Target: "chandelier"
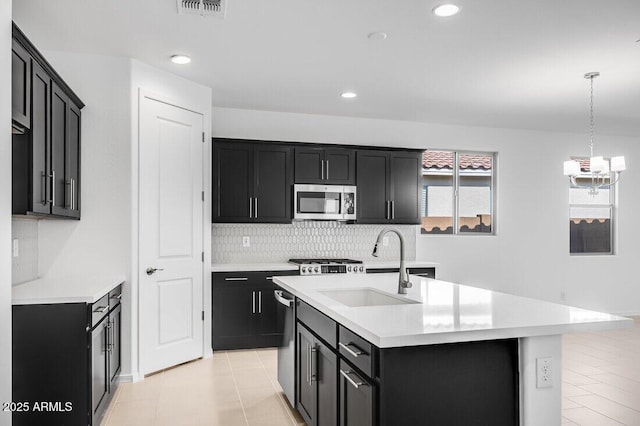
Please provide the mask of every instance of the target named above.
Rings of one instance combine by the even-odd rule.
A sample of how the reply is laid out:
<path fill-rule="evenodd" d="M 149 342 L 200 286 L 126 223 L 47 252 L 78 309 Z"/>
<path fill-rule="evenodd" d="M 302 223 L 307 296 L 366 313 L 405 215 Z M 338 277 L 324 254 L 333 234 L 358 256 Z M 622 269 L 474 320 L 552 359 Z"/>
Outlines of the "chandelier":
<path fill-rule="evenodd" d="M 600 72 L 589 72 L 584 75 L 584 79 L 589 79 L 591 88 L 590 95 L 590 156 L 587 168 L 586 160 L 581 163 L 585 166 L 583 168 L 580 161 L 574 160 L 569 160 L 564 162 L 564 175 L 569 176 L 572 186 L 578 188 L 589 189 L 589 194 L 594 195 L 598 194 L 598 190 L 609 188 L 616 184 L 619 178 L 620 173 L 626 169 L 624 156 L 620 156 L 612 157 L 609 161 L 600 156 L 594 156 L 594 136 L 593 79 L 599 76 Z"/>

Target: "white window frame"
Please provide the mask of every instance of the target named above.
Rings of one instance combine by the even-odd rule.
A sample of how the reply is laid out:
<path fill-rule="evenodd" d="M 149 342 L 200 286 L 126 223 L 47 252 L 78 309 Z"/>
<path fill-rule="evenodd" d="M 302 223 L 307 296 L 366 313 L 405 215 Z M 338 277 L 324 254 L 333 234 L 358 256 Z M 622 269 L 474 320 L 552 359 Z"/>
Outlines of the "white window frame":
<path fill-rule="evenodd" d="M 452 173 L 453 208 L 453 233 L 445 233 L 431 234 L 422 232 L 422 226 L 420 226 L 419 235 L 424 236 L 491 236 L 497 235 L 497 199 L 497 179 L 498 157 L 498 152 L 490 151 L 473 151 L 445 149 L 428 148 L 424 151 L 436 151 L 449 152 L 454 155 L 454 161 Z M 491 204 L 490 208 L 491 220 L 491 232 L 461 232 L 459 224 L 460 222 L 459 217 L 460 205 L 459 207 L 460 157 L 462 155 L 492 155 L 491 184 Z M 421 212 L 425 210 L 425 206 L 421 205 Z"/>
<path fill-rule="evenodd" d="M 617 252 L 616 247 L 617 224 L 618 220 L 617 216 L 618 206 L 618 183 L 609 188 L 609 204 L 575 204 L 571 203 L 571 196 L 569 199 L 568 209 L 569 221 L 569 227 L 570 225 L 572 208 L 606 208 L 610 209 L 610 252 L 580 252 L 572 253 L 570 245 L 571 231 L 569 228 L 569 255 L 579 257 L 606 256 L 615 256 Z M 585 178 L 591 175 L 585 174 L 581 174 L 577 176 L 578 179 Z M 569 191 L 573 188 L 572 182 L 569 182 Z M 577 157 L 572 159 L 578 160 L 581 159 Z"/>

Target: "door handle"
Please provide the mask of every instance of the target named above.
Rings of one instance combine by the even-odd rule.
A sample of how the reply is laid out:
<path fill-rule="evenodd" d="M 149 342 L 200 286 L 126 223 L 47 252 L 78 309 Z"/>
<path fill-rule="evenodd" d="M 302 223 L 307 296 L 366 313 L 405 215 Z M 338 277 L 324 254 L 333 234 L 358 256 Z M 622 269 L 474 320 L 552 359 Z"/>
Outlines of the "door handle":
<path fill-rule="evenodd" d="M 157 271 L 164 271 L 164 269 L 160 268 L 156 268 L 148 267 L 146 270 L 146 274 L 148 275 L 152 275 Z"/>
<path fill-rule="evenodd" d="M 326 165 L 326 179 L 329 180 L 329 160 L 327 160 L 325 161 Z"/>
<path fill-rule="evenodd" d="M 391 218 L 392 220 L 395 219 L 395 210 L 394 201 L 390 201 L 391 209 Z"/>
<path fill-rule="evenodd" d="M 253 213 L 253 199 L 251 196 L 249 199 L 250 205 L 249 218 L 252 218 L 253 216 L 252 211 Z"/>
<path fill-rule="evenodd" d="M 354 344 L 352 343 L 344 344 L 341 342 L 339 342 L 339 347 L 343 348 L 347 352 L 354 357 L 358 357 L 361 355 L 368 355 L 367 353 L 363 351 Z M 350 348 L 353 347 L 354 349 Z"/>
<path fill-rule="evenodd" d="M 324 160 L 321 160 L 321 180 L 324 180 L 325 179 L 324 174 Z"/>
<path fill-rule="evenodd" d="M 52 206 L 55 206 L 55 188 L 56 184 L 55 179 L 55 171 L 52 171 L 51 176 L 50 174 L 51 182 L 51 199 L 50 201 Z"/>
<path fill-rule="evenodd" d="M 254 218 L 258 219 L 258 199 L 256 196 L 254 199 Z"/>
<path fill-rule="evenodd" d="M 317 379 L 317 354 L 318 350 L 317 346 L 313 345 L 310 349 L 311 354 L 310 359 L 311 368 L 310 369 L 310 379 L 311 383 L 318 380 Z"/>
<path fill-rule="evenodd" d="M 255 314 L 256 312 L 255 293 L 255 291 L 252 291 L 252 313 Z"/>
<path fill-rule="evenodd" d="M 46 174 L 43 170 L 41 173 L 42 183 L 42 188 L 41 192 L 42 198 L 42 202 L 41 200 L 42 205 L 46 205 L 48 203 L 47 196 L 47 185 Z"/>
<path fill-rule="evenodd" d="M 262 291 L 258 291 L 258 313 L 262 314 Z"/>

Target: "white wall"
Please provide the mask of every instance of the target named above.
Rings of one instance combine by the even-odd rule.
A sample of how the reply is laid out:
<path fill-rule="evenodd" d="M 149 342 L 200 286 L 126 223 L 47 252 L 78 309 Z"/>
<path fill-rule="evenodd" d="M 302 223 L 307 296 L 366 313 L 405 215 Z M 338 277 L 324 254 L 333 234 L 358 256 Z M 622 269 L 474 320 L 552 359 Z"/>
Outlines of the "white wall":
<path fill-rule="evenodd" d="M 44 55 L 86 105 L 82 110 L 81 147 L 81 220 L 39 220 L 39 276 L 65 276 L 70 271 L 80 272 L 91 270 L 125 275 L 130 284 L 131 186 L 131 132 L 130 87 L 131 61 L 126 58 L 53 51 L 44 51 Z M 130 372 L 131 365 L 129 337 L 130 309 L 130 286 L 125 284 L 123 304 L 123 372 Z"/>
<path fill-rule="evenodd" d="M 204 114 L 204 123 L 205 141 L 209 141 L 211 136 L 211 114 L 212 94 L 211 89 L 167 72 L 155 68 L 133 59 L 131 71 L 131 94 L 130 103 L 132 112 L 131 139 L 131 154 L 132 186 L 131 200 L 133 209 L 131 213 L 132 231 L 131 237 L 132 267 L 132 315 L 131 338 L 134 343 L 132 350 L 132 357 L 134 364 L 131 371 L 133 380 L 137 380 L 140 367 L 137 362 L 139 358 L 139 349 L 135 344 L 138 340 L 139 327 L 138 314 L 138 306 L 140 302 L 138 298 L 138 275 L 146 266 L 138 264 L 138 169 L 138 154 L 139 150 L 138 133 L 138 122 L 139 100 L 140 93 L 153 94 L 159 99 L 178 106 L 200 113 Z M 204 235 L 203 241 L 205 254 L 205 262 L 203 262 L 204 286 L 203 298 L 205 315 L 203 353 L 207 356 L 211 354 L 211 329 L 211 276 L 209 267 L 211 256 L 211 237 L 210 233 L 211 203 L 210 197 L 211 191 L 211 179 L 210 170 L 211 158 L 210 143 L 206 143 L 204 151 L 204 190 L 207 195 L 203 219 Z"/>
<path fill-rule="evenodd" d="M 565 292 L 568 304 L 617 313 L 640 313 L 640 290 L 634 268 L 640 249 L 636 243 L 640 238 L 640 227 L 636 225 L 633 212 L 640 211 L 640 198 L 633 193 L 640 184 L 640 171 L 635 160 L 640 158 L 640 138 L 596 136 L 596 149 L 607 155 L 625 154 L 629 170 L 623 173 L 619 191 L 620 209 L 618 227 L 617 256 L 569 257 L 568 194 L 568 181 L 562 174 L 562 162 L 570 156 L 587 154 L 588 134 L 575 134 L 443 125 L 409 122 L 214 108 L 212 114 L 213 136 L 225 137 L 421 148 L 457 149 L 498 152 L 498 177 L 497 236 L 447 236 L 439 235 L 417 236 L 417 259 L 440 262 L 439 277 L 448 280 L 506 292 L 560 302 L 560 293 Z"/>
<path fill-rule="evenodd" d="M 0 43 L 3 47 L 0 50 L 0 117 L 4 117 L 0 122 L 0 284 L 0 402 L 6 402 L 11 401 L 11 253 L 10 247 L 11 243 L 11 134 L 10 130 L 11 108 L 11 1 L 1 1 L 0 6 Z M 0 426 L 11 425 L 11 418 L 10 413 L 0 411 Z"/>

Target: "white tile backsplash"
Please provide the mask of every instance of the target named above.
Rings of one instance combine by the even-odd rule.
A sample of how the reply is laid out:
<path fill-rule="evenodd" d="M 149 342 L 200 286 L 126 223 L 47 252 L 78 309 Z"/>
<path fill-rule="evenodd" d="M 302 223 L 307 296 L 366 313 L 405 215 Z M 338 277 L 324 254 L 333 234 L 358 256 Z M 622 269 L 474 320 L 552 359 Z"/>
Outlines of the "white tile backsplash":
<path fill-rule="evenodd" d="M 293 258 L 351 258 L 361 260 L 399 260 L 399 240 L 395 234 L 388 234 L 389 246 L 379 248 L 379 257 L 375 258 L 371 255 L 378 233 L 385 227 L 394 228 L 401 232 L 405 240 L 406 260 L 415 260 L 416 234 L 416 225 L 358 225 L 327 221 L 303 221 L 290 224 L 212 224 L 212 260 L 213 264 L 234 263 L 281 262 Z M 249 237 L 250 247 L 243 247 L 243 237 Z"/>
<path fill-rule="evenodd" d="M 22 219 L 12 218 L 12 285 L 16 285 L 24 282 L 33 280 L 38 277 L 38 221 L 31 219 Z M 19 251 L 19 256 L 13 257 L 13 240 L 18 239 Z"/>

